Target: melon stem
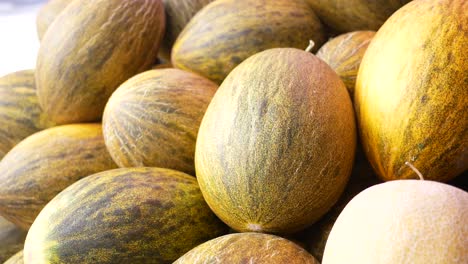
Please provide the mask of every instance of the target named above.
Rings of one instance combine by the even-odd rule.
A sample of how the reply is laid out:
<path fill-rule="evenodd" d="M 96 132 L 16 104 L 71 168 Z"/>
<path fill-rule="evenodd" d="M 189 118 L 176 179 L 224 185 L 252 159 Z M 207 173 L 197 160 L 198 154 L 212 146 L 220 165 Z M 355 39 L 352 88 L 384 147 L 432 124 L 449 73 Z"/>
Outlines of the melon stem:
<path fill-rule="evenodd" d="M 307 52 L 311 52 L 311 51 L 315 45 L 315 44 L 313 40 L 309 40 L 309 44 L 307 48 L 304 50 Z"/>
<path fill-rule="evenodd" d="M 424 180 L 424 178 L 421 172 L 410 163 L 411 162 L 406 161 L 405 164 L 406 165 L 410 167 L 418 176 L 421 179 L 419 180 Z"/>

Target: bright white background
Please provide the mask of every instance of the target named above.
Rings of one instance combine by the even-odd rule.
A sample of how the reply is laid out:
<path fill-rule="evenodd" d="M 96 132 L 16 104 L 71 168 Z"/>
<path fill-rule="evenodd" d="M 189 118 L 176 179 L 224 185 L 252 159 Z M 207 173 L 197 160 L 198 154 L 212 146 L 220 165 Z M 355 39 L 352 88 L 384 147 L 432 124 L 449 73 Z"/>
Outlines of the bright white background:
<path fill-rule="evenodd" d="M 42 4 L 40 1 L 27 0 L 19 1 L 13 1 L 0 0 L 0 76 L 16 71 L 26 69 L 30 69 L 34 68 L 39 44 L 36 31 L 36 15 L 39 8 Z"/>

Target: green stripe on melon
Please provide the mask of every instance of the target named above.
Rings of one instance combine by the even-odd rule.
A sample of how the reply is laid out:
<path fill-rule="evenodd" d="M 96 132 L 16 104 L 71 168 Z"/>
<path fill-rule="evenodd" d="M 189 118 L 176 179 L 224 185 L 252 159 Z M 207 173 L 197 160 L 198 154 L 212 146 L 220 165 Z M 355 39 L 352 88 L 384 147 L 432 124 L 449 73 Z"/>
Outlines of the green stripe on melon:
<path fill-rule="evenodd" d="M 34 75 L 34 70 L 23 70 L 6 75 L 0 78 L 0 160 L 9 150 L 23 139 L 32 134 L 46 128 L 53 126 L 54 124 L 46 115 L 40 107 L 36 93 L 36 89 Z"/>
<path fill-rule="evenodd" d="M 303 0 L 221 0 L 217 0 L 207 5 L 194 16 L 179 35 L 173 47 L 171 57 L 174 67 L 194 72 L 219 83 L 238 65 L 250 56 L 267 49 L 279 47 L 287 47 L 304 48 L 311 38 L 316 44 L 314 50 L 318 49 L 325 41 L 325 34 L 322 24 L 313 11 Z"/>
<path fill-rule="evenodd" d="M 106 171 L 87 177 L 77 182 L 56 196 L 42 211 L 29 231 L 25 245 L 25 263 L 161 263 L 170 263 L 197 245 L 223 234 L 227 231 L 225 226 L 211 211 L 204 201 L 195 178 L 186 174 L 168 169 L 154 168 L 130 168 Z"/>
<path fill-rule="evenodd" d="M 77 0 L 70 3 L 57 17 L 48 28 L 42 40 L 37 59 L 36 70 L 36 77 L 39 102 L 44 111 L 56 122 L 62 124 L 96 121 L 101 118 L 106 102 L 114 90 L 122 83 L 131 77 L 150 68 L 156 60 L 159 46 L 164 34 L 165 24 L 164 8 L 161 0 L 138 0 L 126 1 L 104 0 L 83 1 Z"/>
<path fill-rule="evenodd" d="M 13 148 L 0 162 L 0 214 L 10 221 L 27 230 L 41 210 L 55 195 L 79 179 L 98 172 L 112 169 L 117 167 L 108 153 L 104 143 L 101 124 L 74 124 L 50 128 L 36 133 L 26 138 Z"/>

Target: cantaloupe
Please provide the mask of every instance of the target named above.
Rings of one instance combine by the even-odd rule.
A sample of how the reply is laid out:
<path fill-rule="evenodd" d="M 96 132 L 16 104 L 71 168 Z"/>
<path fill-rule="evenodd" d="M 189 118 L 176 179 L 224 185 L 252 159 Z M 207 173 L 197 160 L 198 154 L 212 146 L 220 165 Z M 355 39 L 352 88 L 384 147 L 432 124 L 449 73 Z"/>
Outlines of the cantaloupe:
<path fill-rule="evenodd" d="M 359 263 L 365 264 L 386 263 L 393 263 L 436 264 L 441 263 L 452 264 L 468 263 L 468 193 L 450 185 L 432 181 L 410 180 L 396 180 L 373 186 L 363 191 L 349 202 L 336 221 L 329 235 L 326 245 L 322 263 L 326 264 Z"/>

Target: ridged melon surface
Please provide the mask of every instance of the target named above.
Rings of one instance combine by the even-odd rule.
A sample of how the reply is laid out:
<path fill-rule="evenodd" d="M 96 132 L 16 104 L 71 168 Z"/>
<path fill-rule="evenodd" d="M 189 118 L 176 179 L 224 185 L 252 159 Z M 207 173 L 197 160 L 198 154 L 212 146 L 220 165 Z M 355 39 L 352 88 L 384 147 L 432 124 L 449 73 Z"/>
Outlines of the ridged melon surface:
<path fill-rule="evenodd" d="M 41 212 L 28 233 L 26 240 L 24 252 L 26 264 L 61 263 L 171 263 L 194 247 L 208 240 L 224 234 L 227 230 L 226 226 L 212 213 L 203 198 L 195 177 L 172 170 L 157 168 L 129 168 L 106 171 L 87 177 L 77 182 L 56 196 Z"/>
<path fill-rule="evenodd" d="M 101 124 L 74 124 L 50 128 L 36 133 L 26 138 L 13 148 L 0 162 L 0 212 L 6 219 L 27 230 L 44 206 L 58 193 L 73 183 L 82 178 L 95 173 L 117 167 L 108 153 L 104 143 Z"/>
<path fill-rule="evenodd" d="M 60 124 L 96 121 L 101 118 L 106 102 L 114 90 L 122 83 L 131 77 L 150 68 L 157 57 L 158 49 L 164 33 L 165 25 L 164 9 L 161 0 L 135 0 L 131 1 L 99 0 L 88 1 L 77 0 L 71 2 L 60 14 L 49 27 L 42 40 L 37 59 L 36 70 L 36 80 L 40 105 L 53 120 Z"/>
<path fill-rule="evenodd" d="M 466 48 L 468 41 L 468 2 L 463 0 L 418 0 L 410 3 L 394 14 L 377 33 L 368 48 L 362 61 L 358 75 L 354 102 L 363 146 L 368 158 L 379 177 L 385 180 L 403 179 L 416 177 L 414 173 L 404 162 L 410 162 L 428 179 L 447 182 L 468 169 L 468 55 Z"/>

